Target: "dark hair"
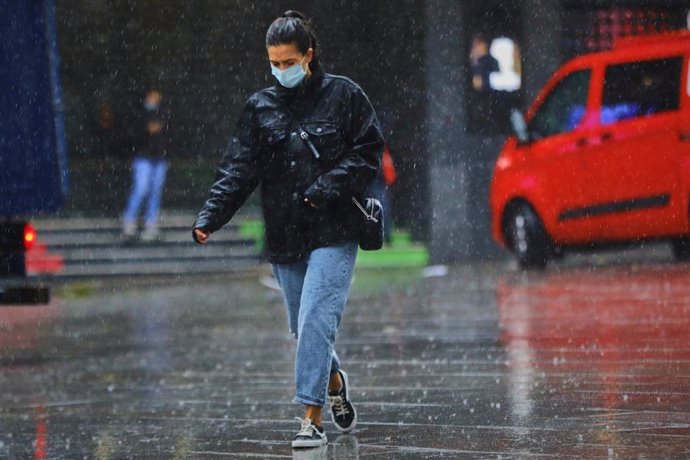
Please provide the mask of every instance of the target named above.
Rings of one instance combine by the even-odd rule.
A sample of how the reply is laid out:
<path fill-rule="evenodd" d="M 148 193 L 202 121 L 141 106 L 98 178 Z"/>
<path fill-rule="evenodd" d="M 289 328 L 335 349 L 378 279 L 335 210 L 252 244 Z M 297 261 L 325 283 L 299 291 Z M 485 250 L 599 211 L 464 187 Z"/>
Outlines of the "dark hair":
<path fill-rule="evenodd" d="M 481 32 L 475 32 L 472 37 L 472 42 L 477 41 L 482 42 L 488 45 L 490 41 L 488 37 L 485 33 Z"/>
<path fill-rule="evenodd" d="M 282 16 L 275 19 L 269 27 L 266 36 L 266 47 L 287 44 L 295 44 L 301 53 L 306 54 L 309 48 L 314 49 L 314 57 L 312 63 L 317 65 L 320 61 L 320 50 L 318 47 L 318 41 L 310 22 L 305 15 L 298 11 L 292 10 L 287 10 Z"/>

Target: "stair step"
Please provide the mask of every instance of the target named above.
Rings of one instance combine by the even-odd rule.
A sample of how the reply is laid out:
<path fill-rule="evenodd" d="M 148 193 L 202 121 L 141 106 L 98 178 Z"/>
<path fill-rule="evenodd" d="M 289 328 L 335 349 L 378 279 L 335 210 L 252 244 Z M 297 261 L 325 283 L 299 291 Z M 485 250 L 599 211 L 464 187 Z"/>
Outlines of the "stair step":
<path fill-rule="evenodd" d="M 165 260 L 206 260 L 216 258 L 249 257 L 257 257 L 257 252 L 253 246 L 207 247 L 190 246 L 173 247 L 173 249 L 162 247 L 120 248 L 105 248 L 98 250 L 79 248 L 54 252 L 63 256 L 66 263 L 72 264 L 83 263 L 90 263 L 96 260 L 103 261 L 129 261 L 140 260 L 144 261 Z"/>
<path fill-rule="evenodd" d="M 105 231 L 91 232 L 93 231 L 40 232 L 38 236 L 40 240 L 45 242 L 49 245 L 58 244 L 77 244 L 80 242 L 108 244 L 113 243 L 121 244 L 122 238 L 120 231 Z M 162 229 L 160 236 L 161 241 L 178 242 L 193 242 L 191 232 L 187 229 L 183 230 L 174 230 Z M 243 239 L 237 232 L 225 231 L 220 231 L 212 235 L 212 241 L 223 241 Z"/>
<path fill-rule="evenodd" d="M 109 217 L 98 218 L 82 217 L 72 217 L 68 218 L 38 218 L 31 221 L 37 229 L 48 231 L 56 231 L 86 229 L 114 229 L 118 230 L 121 229 L 121 223 L 119 219 Z M 194 222 L 194 215 L 163 215 L 158 222 L 161 227 L 171 226 L 184 227 L 190 229 Z M 229 225 L 233 225 L 237 222 L 233 222 Z"/>
<path fill-rule="evenodd" d="M 255 240 L 242 237 L 240 233 L 241 220 L 237 220 L 232 224 L 215 233 L 207 245 L 201 246 L 192 241 L 191 229 L 194 215 L 190 214 L 162 216 L 160 223 L 160 239 L 152 242 L 135 241 L 131 243 L 123 242 L 119 220 L 111 218 L 72 218 L 38 219 L 33 222 L 38 231 L 39 245 L 44 252 L 35 254 L 36 261 L 32 267 L 34 273 L 56 271 L 54 278 L 73 279 L 107 277 L 166 276 L 177 275 L 233 272 L 259 266 L 262 261 Z M 50 257 L 62 259 L 62 270 L 43 270 L 45 263 Z"/>
<path fill-rule="evenodd" d="M 162 276 L 192 274 L 215 273 L 238 271 L 258 267 L 260 263 L 257 258 L 235 258 L 231 259 L 200 261 L 191 265 L 187 262 L 173 261 L 164 261 L 153 264 L 123 263 L 116 264 L 108 263 L 81 264 L 72 266 L 66 265 L 64 270 L 58 277 L 63 278 L 86 278 L 120 276 Z"/>
<path fill-rule="evenodd" d="M 39 232 L 48 231 L 61 231 L 88 230 L 92 231 L 97 230 L 113 230 L 120 231 L 121 227 L 121 223 L 119 219 L 110 217 L 97 218 L 83 217 L 41 217 L 32 220 L 32 223 Z M 185 229 L 190 232 L 196 216 L 196 211 L 182 214 L 162 214 L 159 220 L 159 228 L 169 228 Z M 226 224 L 224 228 L 238 228 L 242 222 L 250 221 L 254 221 L 261 218 L 257 212 L 242 210 L 235 215 L 230 223 Z"/>
<path fill-rule="evenodd" d="M 48 246 L 48 250 L 52 252 L 57 251 L 65 251 L 81 249 L 97 250 L 116 249 L 124 249 L 164 248 L 170 251 L 186 248 L 198 248 L 199 246 L 190 239 L 185 241 L 158 241 L 142 243 L 138 242 L 130 244 L 123 244 L 122 240 L 101 241 L 97 240 L 89 241 L 76 241 L 46 242 Z M 254 240 L 248 239 L 230 239 L 224 240 L 212 239 L 205 247 L 221 248 L 226 247 L 255 247 Z"/>

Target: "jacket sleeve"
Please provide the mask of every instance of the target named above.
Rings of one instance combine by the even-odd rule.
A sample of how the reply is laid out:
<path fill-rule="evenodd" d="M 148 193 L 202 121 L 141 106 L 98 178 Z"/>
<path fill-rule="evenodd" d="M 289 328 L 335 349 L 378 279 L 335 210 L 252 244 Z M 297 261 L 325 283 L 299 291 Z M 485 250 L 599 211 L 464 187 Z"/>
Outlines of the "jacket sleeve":
<path fill-rule="evenodd" d="M 215 181 L 210 190 L 209 197 L 197 217 L 194 227 L 209 233 L 215 232 L 228 222 L 255 189 L 259 181 L 259 170 L 255 130 L 252 123 L 253 112 L 248 102 L 237 124 L 236 133 L 230 140 L 224 151 L 216 173 Z"/>
<path fill-rule="evenodd" d="M 371 182 L 376 177 L 380 164 L 384 143 L 380 127 L 374 110 L 366 94 L 356 85 L 350 96 L 349 112 L 346 116 L 349 122 L 345 131 L 345 137 L 349 150 L 334 168 L 323 174 L 306 190 L 305 197 L 318 206 L 328 206 L 340 201 L 349 201 L 351 196 L 361 196 Z"/>

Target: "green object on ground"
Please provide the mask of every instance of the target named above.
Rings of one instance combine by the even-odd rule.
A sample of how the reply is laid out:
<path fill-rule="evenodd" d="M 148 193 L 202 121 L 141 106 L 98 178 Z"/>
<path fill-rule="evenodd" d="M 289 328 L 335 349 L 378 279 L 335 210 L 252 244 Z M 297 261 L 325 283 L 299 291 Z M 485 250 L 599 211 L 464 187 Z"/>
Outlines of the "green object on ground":
<path fill-rule="evenodd" d="M 393 245 L 387 246 L 377 251 L 359 251 L 356 266 L 358 268 L 400 268 L 423 267 L 428 264 L 429 256 L 427 249 L 421 245 L 414 245 L 400 247 Z"/>
<path fill-rule="evenodd" d="M 359 251 L 356 266 L 358 268 L 406 268 L 423 267 L 428 265 L 429 257 L 427 248 L 421 244 L 414 243 L 409 233 L 404 231 L 394 231 L 390 243 L 385 245 L 381 250 L 375 251 Z"/>
<path fill-rule="evenodd" d="M 239 226 L 239 235 L 243 238 L 250 239 L 254 240 L 254 244 L 259 252 L 263 252 L 264 246 L 264 228 L 263 221 L 251 219 L 242 221 Z"/>

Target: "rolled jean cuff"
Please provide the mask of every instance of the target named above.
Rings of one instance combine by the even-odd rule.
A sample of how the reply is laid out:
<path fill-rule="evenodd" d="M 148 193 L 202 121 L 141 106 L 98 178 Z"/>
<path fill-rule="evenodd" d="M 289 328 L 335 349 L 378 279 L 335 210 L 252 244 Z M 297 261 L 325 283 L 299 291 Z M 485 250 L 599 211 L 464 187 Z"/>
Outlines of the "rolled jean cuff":
<path fill-rule="evenodd" d="M 319 400 L 303 394 L 297 393 L 294 399 L 294 402 L 299 403 L 306 405 L 321 407 L 325 406 L 326 400 Z"/>

